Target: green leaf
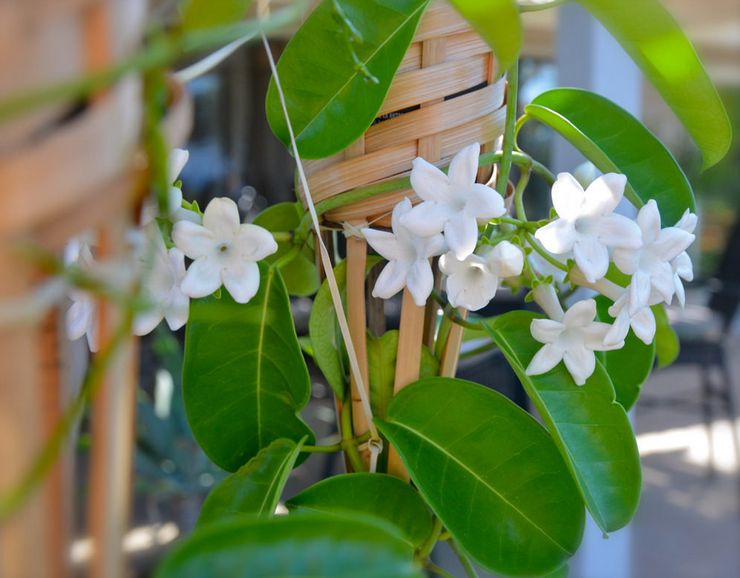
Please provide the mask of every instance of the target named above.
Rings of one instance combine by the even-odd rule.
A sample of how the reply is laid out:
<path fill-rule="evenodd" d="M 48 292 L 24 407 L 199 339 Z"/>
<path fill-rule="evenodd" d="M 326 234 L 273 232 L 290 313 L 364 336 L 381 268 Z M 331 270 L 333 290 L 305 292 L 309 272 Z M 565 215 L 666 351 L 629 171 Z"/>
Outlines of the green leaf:
<path fill-rule="evenodd" d="M 492 49 L 496 57 L 498 76 L 502 76 L 510 67 L 516 63 L 521 49 L 523 33 L 517 4 L 516 0 L 450 0 L 450 2 L 471 25 L 486 41 Z"/>
<path fill-rule="evenodd" d="M 545 575 L 541 578 L 568 578 L 569 572 L 569 566 L 570 565 L 566 564 L 552 572 Z"/>
<path fill-rule="evenodd" d="M 340 400 L 344 400 L 346 379 L 346 366 L 344 362 L 346 355 L 342 338 L 337 322 L 333 304 L 327 281 L 325 281 L 315 296 L 309 319 L 309 334 L 313 348 L 313 358 L 332 389 Z M 346 289 L 346 260 L 335 266 L 334 271 L 340 293 L 344 296 Z M 366 272 L 370 270 L 380 259 L 374 256 L 369 256 L 367 260 Z"/>
<path fill-rule="evenodd" d="M 676 359 L 680 352 L 680 341 L 675 331 L 670 324 L 665 307 L 662 305 L 656 305 L 651 308 L 654 314 L 656 321 L 656 329 L 655 342 L 658 368 L 663 368 L 672 364 Z"/>
<path fill-rule="evenodd" d="M 647 345 L 640 340 L 631 330 L 626 338 L 624 348 L 601 353 L 601 360 L 614 388 L 616 395 L 616 401 L 628 411 L 633 407 L 639 397 L 642 385 L 646 382 L 650 375 L 654 366 L 656 351 L 655 344 Z M 615 321 L 608 313 L 608 309 L 613 303 L 602 295 L 596 298 L 599 320 L 611 324 Z"/>
<path fill-rule="evenodd" d="M 525 311 L 515 311 L 501 315 L 488 325 L 493 338 L 506 357 L 545 422 L 578 484 L 587 506 L 596 522 L 605 532 L 619 529 L 630 521 L 638 506 L 641 487 L 641 471 L 636 441 L 625 409 L 615 401 L 614 389 L 604 368 L 597 363 L 596 371 L 583 386 L 577 386 L 562 363 L 546 374 L 535 376 L 526 376 L 525 369 L 542 345 L 531 336 L 530 327 L 532 320 L 541 316 Z"/>
<path fill-rule="evenodd" d="M 307 296 L 312 295 L 319 289 L 319 276 L 313 257 L 313 250 L 306 244 L 303 250 L 296 252 L 294 257 L 280 265 L 280 271 L 289 294 L 299 296 Z M 270 231 L 285 233 L 294 231 L 298 228 L 304 213 L 302 206 L 296 202 L 283 202 L 271 206 L 262 211 L 252 222 Z M 273 263 L 283 258 L 294 246 L 291 241 L 278 241 L 278 249 L 276 253 L 267 257 L 266 262 Z"/>
<path fill-rule="evenodd" d="M 674 19 L 658 0 L 576 0 L 596 17 L 610 32 L 639 67 L 684 125 L 703 153 L 705 169 L 711 167 L 724 157 L 732 141 L 732 129 L 727 113 L 717 92 L 689 40 Z"/>
<path fill-rule="evenodd" d="M 184 31 L 200 30 L 227 25 L 237 22 L 245 17 L 252 0 L 185 0 L 181 8 L 182 22 L 182 27 Z"/>
<path fill-rule="evenodd" d="M 398 345 L 399 330 L 391 330 L 378 337 L 368 334 L 367 343 L 367 354 L 368 358 L 370 395 L 373 414 L 381 419 L 386 416 L 388 404 L 393 396 L 393 392 Z M 439 362 L 426 346 L 422 346 L 419 378 L 436 376 L 438 371 Z"/>
<path fill-rule="evenodd" d="M 286 506 L 291 510 L 302 511 L 316 511 L 326 513 L 342 513 L 348 517 L 357 512 L 381 518 L 398 528 L 406 541 L 413 547 L 419 547 L 431 533 L 433 526 L 431 513 L 417 492 L 407 484 L 392 476 L 381 474 L 358 473 L 334 476 L 319 482 L 287 501 Z"/>
<path fill-rule="evenodd" d="M 306 514 L 262 520 L 248 519 L 236 519 L 207 526 L 176 545 L 155 574 L 155 578 L 318 578 L 423 578 L 413 561 L 413 551 L 394 530 L 377 519 L 358 515 L 349 520 L 334 515 Z"/>
<path fill-rule="evenodd" d="M 604 97 L 581 89 L 563 88 L 548 91 L 535 98 L 525 109 L 526 114 L 553 128 L 577 148 L 603 172 L 617 172 L 626 175 L 628 184 L 625 194 L 638 208 L 652 198 L 658 203 L 664 225 L 671 225 L 678 221 L 687 207 L 695 213 L 695 202 L 692 189 L 685 175 L 669 151 L 647 128 L 628 112 Z"/>
<path fill-rule="evenodd" d="M 189 422 L 197 442 L 216 464 L 229 471 L 236 471 L 276 439 L 287 438 L 297 442 L 305 436 L 314 439 L 310 429 L 297 414 L 308 402 L 310 395 L 309 375 L 297 340 L 287 293 L 278 271 L 260 264 L 261 279 L 259 292 L 248 304 L 236 304 L 224 290 L 220 299 L 213 297 L 192 301 L 186 336 L 183 376 L 183 392 Z"/>
<path fill-rule="evenodd" d="M 533 418 L 502 395 L 467 381 L 438 377 L 419 381 L 401 390 L 390 403 L 387 421 L 377 420 L 380 429 L 398 451 L 419 491 L 459 544 L 482 565 L 494 572 L 510 575 L 535 575 L 554 570 L 575 552 L 582 536 L 584 521 L 583 503 L 574 482 L 551 437 Z"/>
<path fill-rule="evenodd" d="M 413 37 L 428 0 L 336 0 L 347 21 L 339 17 L 332 0 L 323 0 L 289 42 L 278 63 L 277 69 L 300 154 L 306 158 L 321 158 L 330 156 L 352 144 L 373 122 L 389 89 L 392 79 Z M 274 133 L 289 147 L 290 140 L 274 78 L 268 88 L 266 108 L 268 120 Z"/>
<path fill-rule="evenodd" d="M 272 517 L 284 487 L 300 452 L 300 446 L 288 439 L 278 439 L 262 450 L 253 458 L 236 472 L 227 477 L 212 489 L 202 506 L 198 521 L 198 527 L 244 514 L 251 514 L 264 517 Z"/>

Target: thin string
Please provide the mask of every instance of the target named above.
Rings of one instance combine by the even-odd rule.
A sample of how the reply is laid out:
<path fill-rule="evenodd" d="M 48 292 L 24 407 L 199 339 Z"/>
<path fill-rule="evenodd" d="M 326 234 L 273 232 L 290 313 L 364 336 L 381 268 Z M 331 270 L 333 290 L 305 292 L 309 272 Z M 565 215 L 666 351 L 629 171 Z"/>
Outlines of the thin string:
<path fill-rule="evenodd" d="M 326 273 L 327 282 L 336 312 L 339 325 L 347 350 L 351 369 L 361 400 L 371 438 L 367 444 L 371 454 L 370 465 L 370 471 L 374 472 L 376 468 L 378 455 L 382 450 L 382 441 L 373 420 L 373 415 L 368 395 L 359 365 L 355 348 L 353 344 L 336 279 L 334 275 L 329 254 L 321 238 L 321 230 L 318 218 L 298 149 L 283 92 L 270 46 L 268 41 L 263 31 L 261 36 L 270 66 L 290 137 L 291 144 L 306 202 L 316 236 L 322 263 Z"/>

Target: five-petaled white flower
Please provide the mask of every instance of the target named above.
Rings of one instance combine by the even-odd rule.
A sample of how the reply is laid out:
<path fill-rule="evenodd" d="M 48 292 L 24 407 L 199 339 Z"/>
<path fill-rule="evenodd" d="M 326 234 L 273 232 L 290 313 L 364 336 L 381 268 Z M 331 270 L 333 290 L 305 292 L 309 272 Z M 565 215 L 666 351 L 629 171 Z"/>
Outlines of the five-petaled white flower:
<path fill-rule="evenodd" d="M 575 303 L 560 319 L 534 319 L 530 326 L 531 335 L 544 346 L 538 350 L 526 369 L 526 374 L 531 376 L 543 374 L 549 371 L 562 361 L 577 385 L 583 385 L 596 369 L 595 351 L 605 351 L 622 348 L 624 342 L 613 345 L 604 345 L 604 338 L 610 328 L 608 324 L 594 321 L 596 314 L 596 303 L 592 298 Z"/>
<path fill-rule="evenodd" d="M 373 290 L 373 296 L 388 299 L 407 286 L 417 306 L 423 306 L 433 289 L 434 280 L 429 258 L 443 253 L 446 249 L 444 237 L 440 234 L 423 237 L 418 236 L 409 231 L 403 224 L 403 217 L 413 209 L 410 200 L 406 198 L 394 206 L 392 217 L 392 233 L 363 227 L 362 233 L 371 247 L 388 261 L 379 276 Z"/>
<path fill-rule="evenodd" d="M 143 248 L 142 261 L 142 292 L 147 308 L 139 313 L 134 320 L 134 333 L 141 336 L 150 333 L 164 318 L 172 331 L 180 328 L 187 322 L 189 311 L 189 298 L 181 291 L 181 285 L 186 273 L 184 255 L 176 246 L 167 250 L 158 228 L 153 227 L 147 231 L 147 246 Z"/>
<path fill-rule="evenodd" d="M 173 222 L 185 220 L 197 223 L 201 223 L 201 217 L 196 212 L 186 209 L 182 205 L 183 197 L 182 190 L 174 184 L 189 158 L 189 152 L 185 149 L 176 149 L 171 150 L 168 161 L 168 177 L 170 185 L 168 192 L 167 214 L 165 215 Z M 141 225 L 144 226 L 152 222 L 158 213 L 156 201 L 148 201 L 143 207 L 141 219 Z"/>
<path fill-rule="evenodd" d="M 552 188 L 552 202 L 559 218 L 536 231 L 535 236 L 549 252 L 558 255 L 568 254 L 572 251 L 576 263 L 591 283 L 605 276 L 609 266 L 609 248 L 620 248 L 638 249 L 642 243 L 639 227 L 631 219 L 612 213 L 623 197 L 626 180 L 624 175 L 610 173 L 595 179 L 585 190 L 571 174 L 561 172 Z"/>
<path fill-rule="evenodd" d="M 653 342 L 656 331 L 656 322 L 654 314 L 650 306 L 661 302 L 662 298 L 653 290 L 647 304 L 634 308 L 630 305 L 631 293 L 628 287 L 608 310 L 609 314 L 616 319 L 603 340 L 606 345 L 622 344 L 631 327 L 637 337 L 648 346 Z"/>
<path fill-rule="evenodd" d="M 440 270 L 447 276 L 446 283 L 446 289 L 448 300 L 453 307 L 462 307 L 471 311 L 476 311 L 486 306 L 495 296 L 501 279 L 520 275 L 523 268 L 524 255 L 520 249 L 508 241 L 502 241 L 495 246 L 482 251 L 480 255 L 472 254 L 463 260 L 457 259 L 452 251 L 441 257 L 439 262 Z"/>
<path fill-rule="evenodd" d="M 505 213 L 504 201 L 499 193 L 486 185 L 476 183 L 480 145 L 476 143 L 463 148 L 452 160 L 447 175 L 433 165 L 419 157 L 414 160 L 410 178 L 413 189 L 423 202 L 404 215 L 401 223 L 417 236 L 431 236 L 443 231 L 448 246 L 459 260 L 463 260 L 474 252 L 478 238 L 478 224 L 500 216 Z"/>
<path fill-rule="evenodd" d="M 652 290 L 657 292 L 666 303 L 670 303 L 675 292 L 674 271 L 671 262 L 684 252 L 693 241 L 695 236 L 682 228 L 674 227 L 661 228 L 661 221 L 657 203 L 651 200 L 640 209 L 636 220 L 642 232 L 643 246 L 635 249 L 620 248 L 614 251 L 613 259 L 618 268 L 625 274 L 631 275 L 629 307 L 631 316 L 649 303 Z"/>
<path fill-rule="evenodd" d="M 65 322 L 67 335 L 70 340 L 76 340 L 86 335 L 89 349 L 95 353 L 98 349 L 98 325 L 97 302 L 95 296 L 90 292 L 78 289 L 73 289 L 68 292 L 72 303 L 66 314 Z M 78 267 L 82 272 L 89 274 L 94 270 L 96 265 L 87 239 L 80 237 L 70 240 L 65 248 L 64 255 L 65 265 Z"/>
<path fill-rule="evenodd" d="M 172 237 L 175 244 L 186 256 L 194 260 L 188 269 L 181 285 L 183 293 L 193 298 L 204 297 L 214 292 L 223 284 L 237 303 L 246 303 L 258 292 L 260 280 L 258 261 L 277 251 L 277 245 L 271 233 L 261 227 L 251 224 L 241 224 L 236 203 L 229 198 L 217 198 L 210 201 L 203 216 L 203 226 L 187 221 L 178 221 L 173 228 Z"/>
<path fill-rule="evenodd" d="M 685 291 L 682 280 L 689 282 L 693 281 L 693 264 L 688 254 L 685 250 L 675 258 L 671 263 L 673 274 L 674 288 L 675 294 L 681 306 L 685 307 Z M 697 215 L 686 209 L 681 219 L 677 222 L 675 226 L 691 234 L 695 231 L 697 223 Z"/>

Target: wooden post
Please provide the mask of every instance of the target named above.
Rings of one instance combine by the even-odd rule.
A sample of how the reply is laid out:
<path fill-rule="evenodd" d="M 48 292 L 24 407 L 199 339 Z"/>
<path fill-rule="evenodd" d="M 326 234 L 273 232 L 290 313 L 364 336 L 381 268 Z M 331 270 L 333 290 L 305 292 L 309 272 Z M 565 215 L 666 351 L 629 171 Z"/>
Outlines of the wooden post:
<path fill-rule="evenodd" d="M 439 375 L 445 377 L 454 377 L 456 373 L 459 359 L 460 349 L 464 333 L 464 329 L 460 324 L 452 323 L 446 338 L 444 349 L 440 360 Z M 458 312 L 463 319 L 467 318 L 468 311 L 459 307 Z"/>

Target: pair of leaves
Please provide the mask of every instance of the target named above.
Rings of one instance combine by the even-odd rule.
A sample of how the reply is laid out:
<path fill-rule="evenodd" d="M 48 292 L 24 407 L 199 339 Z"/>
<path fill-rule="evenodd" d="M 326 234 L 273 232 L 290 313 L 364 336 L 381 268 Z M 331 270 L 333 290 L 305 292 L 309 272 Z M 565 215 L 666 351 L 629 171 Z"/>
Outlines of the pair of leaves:
<path fill-rule="evenodd" d="M 286 289 L 278 271 L 260 263 L 261 280 L 259 292 L 246 304 L 237 304 L 224 290 L 220 298 L 212 297 L 192 301 L 186 336 L 183 375 L 183 393 L 188 419 L 197 442 L 216 464 L 229 471 L 235 471 L 276 439 L 287 438 L 297 442 L 305 437 L 313 439 L 312 431 L 297 414 L 309 402 L 311 381 L 298 343 Z"/>

